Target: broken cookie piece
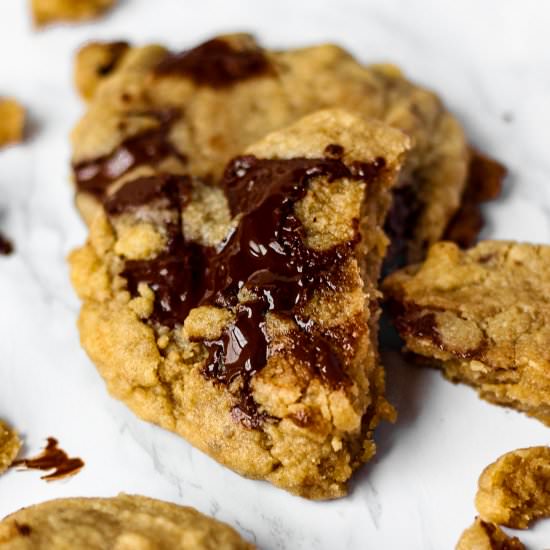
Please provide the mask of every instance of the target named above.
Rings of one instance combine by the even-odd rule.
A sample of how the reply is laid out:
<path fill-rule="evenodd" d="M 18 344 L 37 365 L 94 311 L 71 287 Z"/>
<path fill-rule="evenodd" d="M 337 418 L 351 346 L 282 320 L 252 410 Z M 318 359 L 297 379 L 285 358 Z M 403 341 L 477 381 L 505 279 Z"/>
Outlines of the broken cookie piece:
<path fill-rule="evenodd" d="M 23 138 L 25 121 L 25 110 L 18 102 L 12 99 L 0 98 L 0 148 L 6 145 L 22 142 Z"/>
<path fill-rule="evenodd" d="M 4 473 L 13 463 L 22 445 L 22 443 L 16 431 L 15 431 L 4 422 L 0 421 L 0 474 Z"/>
<path fill-rule="evenodd" d="M 31 0 L 31 6 L 33 18 L 36 25 L 40 26 L 59 21 L 80 21 L 92 19 L 100 15 L 109 9 L 115 4 L 115 0 Z"/>
<path fill-rule="evenodd" d="M 369 122 L 340 109 L 312 114 L 286 129 L 271 134 L 230 161 L 217 183 L 157 168 L 139 172 L 110 186 L 102 211 L 92 222 L 88 244 L 71 255 L 73 285 L 84 302 L 79 323 L 82 344 L 104 377 L 112 394 L 126 402 L 138 415 L 182 435 L 212 457 L 245 476 L 267 480 L 295 494 L 318 500 L 342 496 L 352 472 L 374 455 L 373 430 L 382 418 L 392 418 L 393 410 L 384 398 L 384 375 L 377 354 L 378 299 L 377 280 L 388 241 L 382 227 L 410 140 L 403 133 L 377 122 Z"/>
<path fill-rule="evenodd" d="M 219 181 L 227 162 L 269 132 L 280 129 L 317 110 L 329 108 L 349 109 L 364 119 L 377 118 L 410 135 L 412 147 L 395 187 L 393 204 L 386 222 L 386 230 L 392 242 L 388 266 L 422 258 L 428 245 L 440 239 L 461 203 L 470 164 L 470 151 L 460 124 L 445 108 L 436 95 L 410 82 L 394 67 L 380 65 L 365 67 L 344 50 L 334 45 L 323 45 L 287 51 L 274 51 L 261 48 L 251 36 L 239 34 L 215 38 L 183 52 L 173 53 L 156 46 L 130 47 L 118 64 L 107 63 L 109 78 L 97 78 L 77 62 L 77 69 L 84 72 L 76 79 L 92 83 L 78 86 L 86 95 L 93 94 L 88 111 L 73 132 L 73 170 L 77 193 L 77 205 L 88 224 L 100 207 L 102 198 L 122 179 L 166 167 L 171 171 Z M 96 56 L 110 58 L 110 52 L 87 50 L 93 67 Z"/>
<path fill-rule="evenodd" d="M 531 447 L 512 451 L 502 456 L 495 462 L 487 467 L 480 476 L 478 484 L 479 488 L 476 497 L 476 507 L 480 515 L 484 520 L 518 529 L 526 529 L 530 523 L 540 518 L 550 517 L 550 447 Z"/>
<path fill-rule="evenodd" d="M 137 495 L 120 495 L 110 498 L 70 498 L 53 500 L 21 509 L 0 521 L 0 549 L 18 550 L 76 548 L 148 549 L 201 550 L 254 550 L 253 546 L 242 539 L 234 529 L 223 523 L 200 513 L 195 509 Z"/>
<path fill-rule="evenodd" d="M 495 524 L 486 522 L 477 517 L 475 522 L 467 529 L 463 533 L 456 547 L 456 550 L 525 550 L 525 546 L 520 541 L 517 537 L 510 537 L 501 529 Z"/>
<path fill-rule="evenodd" d="M 393 274 L 383 282 L 384 293 L 390 302 L 395 325 L 409 350 L 442 368 L 448 379 L 472 385 L 483 399 L 523 411 L 550 426 L 550 309 L 547 298 L 550 288 L 547 275 L 550 264 L 550 246 L 497 241 L 486 241 L 467 251 L 461 251 L 454 243 L 444 242 L 432 246 L 424 263 L 411 266 Z"/>

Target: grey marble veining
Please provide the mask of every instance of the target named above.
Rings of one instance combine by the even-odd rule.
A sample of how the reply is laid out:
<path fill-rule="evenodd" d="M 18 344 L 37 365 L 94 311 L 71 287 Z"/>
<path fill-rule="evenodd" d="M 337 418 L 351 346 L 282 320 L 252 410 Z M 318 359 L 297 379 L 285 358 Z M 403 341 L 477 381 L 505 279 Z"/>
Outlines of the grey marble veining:
<path fill-rule="evenodd" d="M 69 131 L 84 109 L 72 89 L 71 60 L 75 48 L 85 40 L 126 38 L 138 42 L 158 41 L 183 48 L 220 31 L 249 30 L 270 46 L 285 47 L 331 40 L 346 46 L 364 61 L 391 61 L 401 66 L 410 77 L 436 90 L 462 121 L 474 145 L 504 161 L 510 171 L 503 197 L 485 208 L 488 222 L 483 236 L 550 243 L 550 114 L 550 4 L 539 0 L 433 1 L 425 0 L 260 2 L 256 0 L 183 2 L 179 0 L 127 0 L 107 18 L 96 23 L 32 31 L 23 1 L 0 1 L 0 95 L 14 95 L 27 105 L 31 119 L 31 135 L 26 144 L 0 151 L 0 228 L 15 241 L 16 254 L 0 260 L 0 416 L 14 423 L 24 434 L 28 452 L 38 451 L 47 435 L 55 435 L 69 452 L 84 458 L 87 466 L 71 480 L 47 484 L 34 472 L 11 472 L 0 479 L 0 517 L 27 504 L 61 496 L 110 495 L 120 492 L 140 493 L 193 506 L 231 524 L 262 549 L 382 549 L 441 550 L 453 548 L 459 534 L 475 517 L 473 501 L 478 473 L 501 453 L 522 446 L 548 443 L 549 429 L 522 415 L 481 402 L 471 390 L 446 383 L 437 372 L 410 367 L 395 354 L 385 354 L 390 397 L 401 413 L 397 425 L 384 425 L 378 432 L 379 455 L 354 478 L 351 495 L 336 502 L 314 503 L 290 496 L 261 482 L 245 480 L 219 465 L 177 437 L 141 421 L 107 395 L 104 384 L 79 346 L 75 323 L 79 304 L 70 287 L 65 256 L 85 238 L 85 231 L 75 211 L 68 177 Z M 550 546 L 550 524 L 542 522 L 521 537 L 535 550 Z"/>

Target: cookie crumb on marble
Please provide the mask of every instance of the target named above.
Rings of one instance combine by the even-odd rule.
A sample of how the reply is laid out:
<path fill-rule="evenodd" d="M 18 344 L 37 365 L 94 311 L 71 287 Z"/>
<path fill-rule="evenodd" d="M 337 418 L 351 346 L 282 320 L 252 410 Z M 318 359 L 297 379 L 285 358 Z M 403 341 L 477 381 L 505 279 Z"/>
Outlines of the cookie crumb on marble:
<path fill-rule="evenodd" d="M 540 518 L 550 517 L 550 447 L 541 446 L 516 450 L 503 455 L 483 471 L 479 479 L 476 500 L 476 507 L 483 520 L 518 529 L 526 529 L 530 523 Z"/>
<path fill-rule="evenodd" d="M 525 546 L 520 541 L 517 537 L 510 537 L 499 527 L 495 524 L 486 522 L 478 517 L 470 527 L 463 532 L 455 550 L 525 550 Z"/>
<path fill-rule="evenodd" d="M 70 498 L 53 500 L 21 509 L 0 521 L 0 549 L 31 550 L 37 548 L 110 548 L 118 550 L 156 549 L 179 550 L 254 550 L 254 546 L 243 540 L 237 532 L 228 525 L 205 515 L 192 508 L 141 496 L 121 494 L 112 498 Z"/>
<path fill-rule="evenodd" d="M 4 422 L 0 420 L 0 474 L 4 473 L 13 463 L 22 445 L 22 443 L 16 431 Z"/>
<path fill-rule="evenodd" d="M 97 17 L 109 9 L 115 4 L 116 0 L 31 0 L 31 7 L 33 19 L 36 26 L 41 26 L 55 22 L 62 21 L 72 22 L 81 21 L 92 19 Z"/>
<path fill-rule="evenodd" d="M 21 104 L 13 99 L 0 97 L 0 148 L 7 145 L 21 142 L 24 136 L 25 118 L 25 111 Z"/>

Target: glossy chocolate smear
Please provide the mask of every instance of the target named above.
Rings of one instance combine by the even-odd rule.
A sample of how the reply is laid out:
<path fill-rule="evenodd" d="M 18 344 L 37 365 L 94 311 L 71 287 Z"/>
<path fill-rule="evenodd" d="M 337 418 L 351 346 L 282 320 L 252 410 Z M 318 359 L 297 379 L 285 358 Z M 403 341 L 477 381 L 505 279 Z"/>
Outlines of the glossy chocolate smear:
<path fill-rule="evenodd" d="M 193 49 L 180 53 L 167 55 L 155 68 L 155 74 L 160 75 L 179 75 L 191 78 L 196 84 L 218 88 L 230 86 L 240 81 L 253 77 L 271 73 L 272 67 L 263 52 L 259 48 L 238 49 L 222 39 L 212 39 Z"/>
<path fill-rule="evenodd" d="M 14 461 L 12 466 L 17 467 L 23 467 L 27 469 L 35 469 L 43 471 L 53 471 L 40 478 L 49 481 L 58 480 L 74 475 L 84 467 L 84 462 L 79 458 L 70 458 L 66 452 L 58 447 L 58 441 L 52 437 L 48 437 L 46 447 L 37 457 L 18 460 Z"/>
<path fill-rule="evenodd" d="M 92 194 L 100 198 L 103 197 L 110 184 L 132 169 L 142 165 L 155 164 L 172 155 L 185 163 L 185 157 L 171 143 L 168 137 L 172 123 L 179 116 L 177 111 L 166 109 L 142 114 L 153 116 L 158 122 L 158 126 L 131 137 L 124 141 L 110 154 L 99 158 L 74 164 L 73 169 L 76 184 L 79 190 Z"/>
<path fill-rule="evenodd" d="M 302 311 L 315 289 L 324 288 L 337 289 L 341 267 L 354 250 L 359 237 L 320 253 L 305 246 L 305 229 L 294 213 L 294 204 L 305 196 L 310 180 L 323 175 L 330 182 L 341 178 L 370 181 L 384 168 L 384 160 L 378 159 L 372 163 L 356 163 L 348 166 L 336 158 L 272 160 L 260 159 L 253 156 L 242 156 L 230 162 L 221 181 L 233 216 L 240 215 L 239 224 L 216 250 L 187 242 L 181 232 L 181 219 L 169 230 L 173 235 L 165 253 L 150 261 L 127 262 L 123 275 L 127 278 L 129 290 L 135 294 L 139 282 L 148 282 L 155 292 L 155 306 L 153 320 L 169 326 L 183 323 L 191 308 L 204 305 L 232 308 L 236 317 L 223 331 L 219 339 L 203 342 L 209 354 L 203 374 L 227 386 L 240 376 L 239 403 L 233 413 L 246 425 L 253 428 L 259 420 L 251 402 L 250 382 L 253 375 L 266 365 L 269 354 L 266 315 L 270 312 L 293 321 L 296 327 L 292 339 L 296 344 L 293 353 L 312 368 L 327 382 L 334 386 L 343 385 L 347 380 L 337 348 Z M 181 200 L 182 188 L 169 184 L 161 184 L 153 177 L 146 184 L 141 180 L 140 186 L 150 186 L 150 191 L 164 197 L 176 209 L 184 207 L 186 199 Z M 118 213 L 130 207 L 133 182 L 128 182 L 109 201 L 109 211 Z M 137 202 L 150 202 L 149 191 L 142 188 L 135 195 Z M 244 300 L 238 297 L 244 290 L 247 296 Z"/>

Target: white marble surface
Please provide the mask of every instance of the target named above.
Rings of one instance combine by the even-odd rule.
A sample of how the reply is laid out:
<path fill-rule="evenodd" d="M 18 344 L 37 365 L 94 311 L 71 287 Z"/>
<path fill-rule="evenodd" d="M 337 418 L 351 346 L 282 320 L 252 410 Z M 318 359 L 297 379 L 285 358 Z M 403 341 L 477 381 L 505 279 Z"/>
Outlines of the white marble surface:
<path fill-rule="evenodd" d="M 14 239 L 16 254 L 0 260 L 0 414 L 24 432 L 27 452 L 39 451 L 46 437 L 53 434 L 71 454 L 83 457 L 87 466 L 74 479 L 47 484 L 34 472 L 11 472 L 0 479 L 0 516 L 31 503 L 62 496 L 113 495 L 120 491 L 140 493 L 194 506 L 232 524 L 262 549 L 382 549 L 440 550 L 453 548 L 461 530 L 473 521 L 476 480 L 483 467 L 503 452 L 522 446 L 548 443 L 550 430 L 536 421 L 478 400 L 473 391 L 446 383 L 438 373 L 406 366 L 395 356 L 387 356 L 389 394 L 400 411 L 397 425 L 384 427 L 378 432 L 379 450 L 376 460 L 356 475 L 351 496 L 333 503 L 313 503 L 290 496 L 261 482 L 246 481 L 215 463 L 175 436 L 138 420 L 124 406 L 108 397 L 102 381 L 79 346 L 75 322 L 79 305 L 70 287 L 65 257 L 86 235 L 73 206 L 68 180 L 68 133 L 83 109 L 71 86 L 71 57 L 78 44 L 93 38 L 164 42 L 181 48 L 220 31 L 251 30 L 270 46 L 287 47 L 330 40 L 346 45 L 363 60 L 396 62 L 417 80 L 438 90 L 464 123 L 474 144 L 503 160 L 511 170 L 503 198 L 485 208 L 489 221 L 484 236 L 550 242 L 550 32 L 550 4 L 539 0 L 478 0 L 328 1 L 126 0 L 107 18 L 97 23 L 32 31 L 24 0 L 0 0 L 0 94 L 17 96 L 29 109 L 32 135 L 26 143 L 0 152 L 0 227 Z M 550 546 L 550 524 L 542 522 L 522 537 L 533 550 Z"/>

